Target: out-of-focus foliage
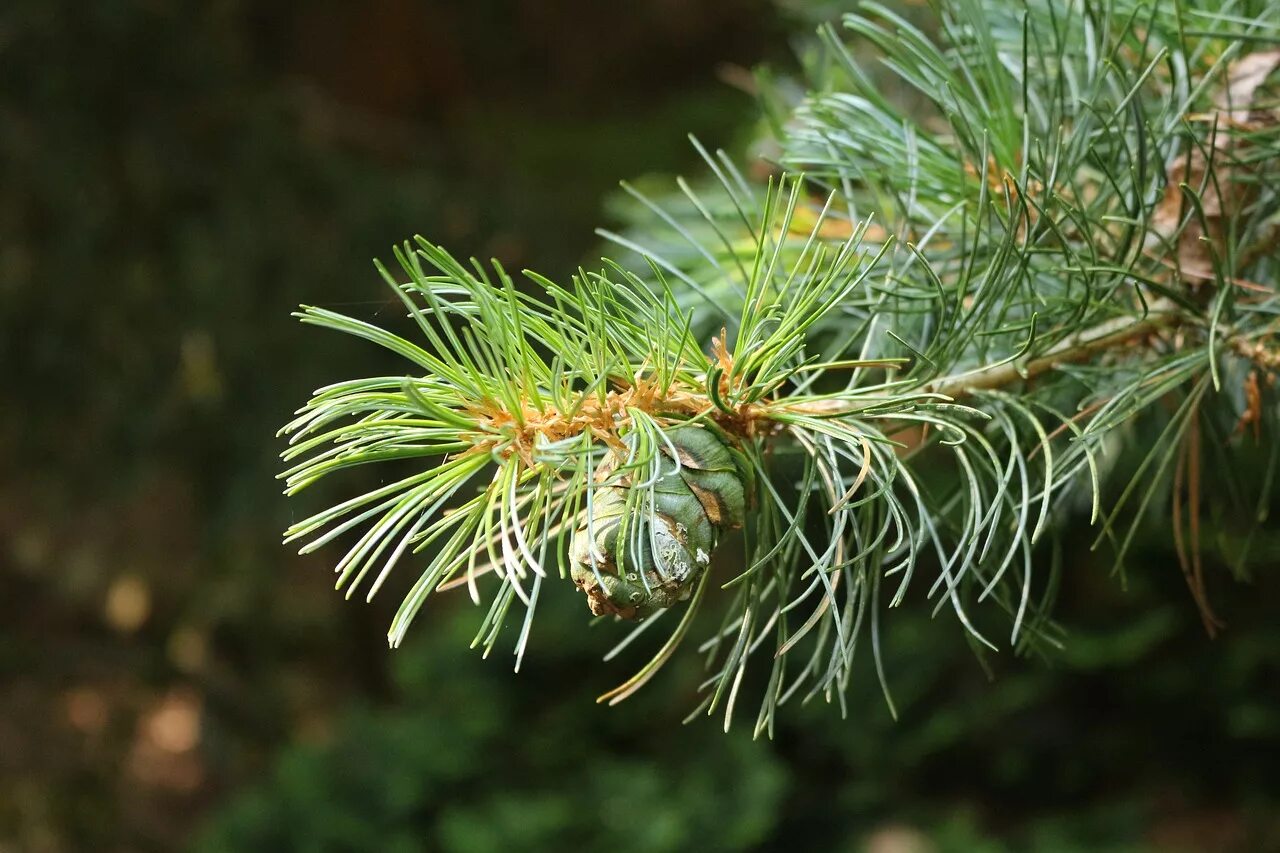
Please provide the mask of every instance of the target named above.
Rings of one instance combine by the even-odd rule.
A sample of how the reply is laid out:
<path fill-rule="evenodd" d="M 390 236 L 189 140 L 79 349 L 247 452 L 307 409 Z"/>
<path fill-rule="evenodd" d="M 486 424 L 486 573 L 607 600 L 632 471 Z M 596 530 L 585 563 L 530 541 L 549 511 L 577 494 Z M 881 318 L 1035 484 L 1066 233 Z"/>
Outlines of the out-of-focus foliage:
<path fill-rule="evenodd" d="M 244 794 L 209 831 L 202 847 L 209 850 L 350 849 L 482 851 L 493 850 L 686 851 L 692 838 L 701 850 L 746 850 L 764 840 L 782 810 L 787 772 L 780 761 L 742 737 L 708 739 L 698 727 L 681 726 L 677 716 L 600 713 L 591 703 L 593 656 L 580 646 L 571 618 L 562 618 L 542 641 L 539 658 L 524 667 L 529 679 L 511 677 L 506 667 L 481 667 L 416 644 L 397 658 L 400 711 L 354 711 L 325 746 L 293 749 L 278 763 L 268 781 Z M 472 632 L 471 619 L 464 613 L 445 630 L 457 642 Z M 565 672 L 581 672 L 577 685 L 564 682 Z"/>
<path fill-rule="evenodd" d="M 440 643 L 410 643 L 397 657 L 396 708 L 352 711 L 322 744 L 299 745 L 207 828 L 201 851 L 312 849 L 478 850 L 853 850 L 944 851 L 1062 850 L 1066 851 L 1263 850 L 1280 843 L 1273 776 L 1280 758 L 1280 703 L 1265 675 L 1280 665 L 1280 632 L 1266 616 L 1273 579 L 1223 602 L 1240 624 L 1224 642 L 1207 643 L 1169 555 L 1156 553 L 1140 567 L 1145 580 L 1126 593 L 1071 554 L 1064 607 L 1077 614 L 1066 656 L 1051 666 L 1004 660 L 990 681 L 970 649 L 952 641 L 951 626 L 915 611 L 894 622 L 886 645 L 903 718 L 891 721 L 867 660 L 843 722 L 820 704 L 785 720 L 775 740 L 751 743 L 704 720 L 680 727 L 679 719 L 698 680 L 697 665 L 678 659 L 664 691 L 651 691 L 606 712 L 589 704 L 602 672 L 573 623 L 574 607 L 550 604 L 536 650 L 520 675 L 441 654 Z M 464 612 L 437 629 L 440 641 L 469 639 L 473 622 Z"/>

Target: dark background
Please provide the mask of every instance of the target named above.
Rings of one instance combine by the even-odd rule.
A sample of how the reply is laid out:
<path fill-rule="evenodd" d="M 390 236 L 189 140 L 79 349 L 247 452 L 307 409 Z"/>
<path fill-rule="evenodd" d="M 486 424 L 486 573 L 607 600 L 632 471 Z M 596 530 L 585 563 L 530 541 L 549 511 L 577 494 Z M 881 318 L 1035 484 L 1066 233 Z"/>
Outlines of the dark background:
<path fill-rule="evenodd" d="M 1071 633 L 1067 651 L 1051 660 L 992 659 L 990 678 L 953 625 L 916 596 L 889 624 L 888 662 L 901 720 L 891 721 L 868 662 L 844 720 L 835 706 L 795 707 L 773 743 L 720 733 L 718 721 L 679 722 L 693 704 L 698 662 L 688 654 L 626 705 L 604 710 L 592 698 L 627 676 L 637 661 L 598 662 L 615 637 L 591 629 L 576 595 L 548 596 L 522 674 L 466 650 L 479 614 L 460 600 L 431 604 L 401 652 L 387 653 L 384 638 L 397 589 L 373 604 L 345 603 L 331 590 L 331 552 L 300 559 L 278 543 L 282 528 L 325 496 L 280 497 L 274 433 L 313 388 L 338 379 L 402 369 L 363 344 L 301 327 L 288 314 L 302 301 L 374 319 L 396 313 L 369 262 L 417 232 L 452 249 L 561 277 L 600 252 L 591 228 L 612 222 L 608 200 L 618 179 L 700 172 L 685 134 L 744 153 L 757 121 L 744 70 L 764 61 L 786 72 L 816 13 L 745 0 L 302 3 L 16 0 L 0 13 L 0 851 L 164 850 L 196 844 L 207 850 L 1004 850 L 1280 849 L 1280 628 L 1268 603 L 1275 577 L 1215 584 L 1215 603 L 1230 625 L 1218 641 L 1206 640 L 1164 535 L 1155 530 L 1125 584 L 1082 547 L 1064 552 L 1061 617 Z"/>

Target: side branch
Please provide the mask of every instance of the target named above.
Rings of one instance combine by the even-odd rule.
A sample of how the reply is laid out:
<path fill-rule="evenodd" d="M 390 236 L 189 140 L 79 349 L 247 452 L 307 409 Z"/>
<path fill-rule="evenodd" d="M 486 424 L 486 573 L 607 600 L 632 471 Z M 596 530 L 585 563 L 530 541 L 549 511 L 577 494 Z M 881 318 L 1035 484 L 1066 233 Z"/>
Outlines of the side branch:
<path fill-rule="evenodd" d="M 1062 365 L 1086 361 L 1095 355 L 1145 337 L 1159 330 L 1185 322 L 1185 315 L 1178 313 L 1170 302 L 1163 301 L 1154 305 L 1143 319 L 1136 321 L 1129 317 L 1116 318 L 1067 338 L 1043 355 L 1021 364 L 1014 361 L 978 370 L 968 374 L 940 379 L 926 386 L 926 390 L 953 398 L 959 398 L 977 391 L 999 388 L 1020 380 L 1028 381 Z"/>

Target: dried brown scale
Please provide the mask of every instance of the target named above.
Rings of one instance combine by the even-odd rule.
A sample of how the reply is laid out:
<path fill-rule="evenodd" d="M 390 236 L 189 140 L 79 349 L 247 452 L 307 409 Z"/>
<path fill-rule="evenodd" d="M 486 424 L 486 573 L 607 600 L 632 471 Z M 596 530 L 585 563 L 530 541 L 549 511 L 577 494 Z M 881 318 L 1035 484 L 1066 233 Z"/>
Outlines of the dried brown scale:
<path fill-rule="evenodd" d="M 776 434 L 782 426 L 769 420 L 770 400 L 741 404 L 730 412 L 717 408 L 704 390 L 672 385 L 660 394 L 660 384 L 647 377 L 637 377 L 633 383 L 608 392 L 603 399 L 593 396 L 583 400 L 572 418 L 555 409 L 543 410 L 527 405 L 518 417 L 502 406 L 472 406 L 466 410 L 493 436 L 482 439 L 464 453 L 490 452 L 499 447 L 501 456 L 519 455 L 527 464 L 533 465 L 533 452 L 539 438 L 553 442 L 589 432 L 606 446 L 616 450 L 624 447 L 619 434 L 633 422 L 628 410 L 639 409 L 664 426 L 704 415 L 735 441 L 748 440 L 762 434 Z M 719 383 L 721 400 L 731 397 L 736 387 L 730 378 L 734 360 L 724 344 L 726 333 L 723 329 L 720 336 L 712 339 L 716 364 L 723 370 Z"/>
<path fill-rule="evenodd" d="M 466 453 L 488 452 L 501 445 L 503 455 L 519 454 L 530 465 L 538 437 L 551 441 L 558 441 L 588 432 L 611 448 L 623 447 L 618 431 L 632 423 L 628 409 L 638 409 L 652 416 L 661 423 L 696 416 L 711 408 L 709 398 L 691 391 L 673 388 L 665 395 L 659 394 L 656 384 L 642 378 L 632 386 L 608 392 L 602 402 L 597 396 L 583 401 L 571 418 L 556 409 L 542 410 L 526 405 L 518 420 L 508 409 L 497 407 L 472 407 L 468 412 L 496 435 L 481 440 Z"/>
<path fill-rule="evenodd" d="M 1240 356 L 1252 362 L 1259 368 L 1265 371 L 1273 378 L 1276 373 L 1280 371 L 1280 351 L 1268 348 L 1258 341 L 1241 338 L 1235 338 L 1228 341 L 1228 346 Z"/>
<path fill-rule="evenodd" d="M 1255 443 L 1261 443 L 1262 409 L 1262 396 L 1258 371 L 1255 369 L 1250 371 L 1244 382 L 1244 393 L 1246 401 L 1246 408 L 1239 419 L 1235 430 L 1236 434 L 1244 434 L 1252 425 L 1252 432 Z"/>

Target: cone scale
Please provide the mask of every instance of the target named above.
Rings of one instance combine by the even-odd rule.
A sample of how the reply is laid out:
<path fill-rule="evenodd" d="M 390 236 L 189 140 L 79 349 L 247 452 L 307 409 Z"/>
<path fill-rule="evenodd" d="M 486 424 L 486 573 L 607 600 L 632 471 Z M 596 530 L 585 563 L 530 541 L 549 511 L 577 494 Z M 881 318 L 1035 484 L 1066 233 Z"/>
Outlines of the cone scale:
<path fill-rule="evenodd" d="M 616 472 L 626 461 L 630 448 L 614 451 L 597 470 L 592 503 L 575 534 L 570 548 L 572 580 L 586 594 L 591 612 L 637 621 L 689 598 L 711 561 L 711 557 L 724 532 L 742 526 L 747 498 L 745 465 L 736 460 L 739 455 L 715 429 L 696 425 L 683 425 L 667 430 L 659 451 L 660 474 L 647 489 L 635 485 L 638 479 L 649 479 L 634 472 L 619 476 Z"/>

